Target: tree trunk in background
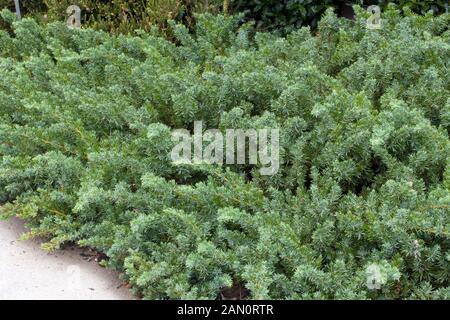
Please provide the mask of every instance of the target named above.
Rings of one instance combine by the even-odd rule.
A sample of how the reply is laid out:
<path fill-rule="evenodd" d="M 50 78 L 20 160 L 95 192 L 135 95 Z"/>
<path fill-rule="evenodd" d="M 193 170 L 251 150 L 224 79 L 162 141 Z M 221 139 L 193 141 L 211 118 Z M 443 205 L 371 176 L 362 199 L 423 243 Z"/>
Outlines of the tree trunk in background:
<path fill-rule="evenodd" d="M 19 0 L 15 0 L 14 2 L 15 4 L 15 8 L 17 17 L 20 21 L 21 17 L 21 13 Z"/>
<path fill-rule="evenodd" d="M 345 2 L 340 4 L 339 13 L 340 16 L 349 19 L 354 20 L 355 18 L 355 13 L 352 7 L 352 3 Z"/>
<path fill-rule="evenodd" d="M 223 11 L 224 15 L 228 15 L 229 7 L 229 0 L 224 0 L 223 5 Z"/>

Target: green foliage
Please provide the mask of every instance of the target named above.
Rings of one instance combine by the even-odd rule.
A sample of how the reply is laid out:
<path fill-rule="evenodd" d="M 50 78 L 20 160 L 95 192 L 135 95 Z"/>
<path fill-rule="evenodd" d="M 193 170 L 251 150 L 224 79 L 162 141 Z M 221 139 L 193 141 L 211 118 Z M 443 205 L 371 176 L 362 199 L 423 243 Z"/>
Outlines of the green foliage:
<path fill-rule="evenodd" d="M 48 8 L 48 17 L 50 21 L 60 20 L 66 18 L 66 9 L 69 5 L 76 4 L 82 9 L 82 23 L 84 26 L 112 32 L 128 33 L 138 29 L 149 31 L 152 27 L 157 26 L 163 29 L 167 29 L 167 24 L 168 20 L 175 20 L 183 22 L 190 27 L 194 24 L 194 13 L 201 12 L 208 12 L 216 10 L 215 4 L 220 0 L 131 0 L 110 1 L 84 0 L 43 0 Z"/>
<path fill-rule="evenodd" d="M 78 5 L 82 11 L 82 26 L 117 33 L 130 33 L 137 29 L 148 31 L 155 25 L 168 32 L 168 20 L 175 20 L 184 24 L 192 30 L 196 22 L 195 15 L 199 13 L 216 13 L 224 11 L 236 14 L 245 13 L 245 21 L 254 21 L 258 30 L 276 30 L 284 33 L 292 31 L 306 25 L 316 28 L 318 22 L 327 8 L 334 8 L 336 12 L 341 13 L 346 10 L 351 10 L 349 5 L 356 4 L 367 6 L 378 5 L 384 11 L 389 3 L 395 4 L 402 10 L 408 8 L 414 12 L 425 15 L 430 10 L 436 13 L 442 13 L 446 11 L 447 0 L 432 1 L 428 0 L 422 1 L 400 0 L 396 1 L 376 0 L 352 0 L 348 1 L 338 0 L 323 0 L 319 1 L 305 0 L 196 0 L 100 0 L 20 0 L 23 14 L 44 22 L 63 21 L 67 19 L 66 9 L 71 5 Z M 0 8 L 9 8 L 12 12 L 14 9 L 14 1 L 10 0 L 0 0 Z"/>
<path fill-rule="evenodd" d="M 378 5 L 383 8 L 385 8 L 390 4 L 388 3 L 393 3 L 397 5 L 400 9 L 404 9 L 407 7 L 413 11 L 419 14 L 425 14 L 431 11 L 434 13 L 443 13 L 448 11 L 448 1 L 446 0 L 399 0 L 395 1 L 381 0 L 370 1 L 364 0 L 363 4 L 367 5 L 371 5 L 373 4 Z"/>
<path fill-rule="evenodd" d="M 339 0 L 323 0 L 319 1 L 305 0 L 232 0 L 232 7 L 235 12 L 246 12 L 248 19 L 254 20 L 259 28 L 265 30 L 280 30 L 284 32 L 288 32 L 305 25 L 309 25 L 316 27 L 320 18 L 327 8 L 333 8 L 339 12 L 341 12 L 351 5 L 356 4 L 367 6 L 372 5 L 378 5 L 384 11 L 389 3 L 398 5 L 401 10 L 408 7 L 416 13 L 425 14 L 430 10 L 436 13 L 443 13 L 446 9 L 447 0 L 431 1 L 409 1 L 401 0 L 397 1 L 375 0 L 351 0 L 347 1 Z"/>
<path fill-rule="evenodd" d="M 40 0 L 41 1 L 32 1 L 20 0 L 20 4 L 21 12 L 25 13 L 29 13 L 33 12 L 34 13 L 41 12 L 45 11 L 46 7 L 44 1 Z M 11 10 L 12 11 L 16 10 L 15 9 L 15 4 L 14 0 L 0 0 L 0 8 L 2 9 L 6 8 Z"/>
<path fill-rule="evenodd" d="M 91 29 L 68 29 L 62 22 L 41 26 L 29 18 L 15 23 L 12 13 L 4 11 L 0 14 L 11 33 L 0 30 L 0 199 L 2 216 L 20 215 L 33 227 L 31 235 L 49 236 L 48 250 L 72 241 L 95 248 L 109 256 L 108 265 L 122 272 L 137 293 L 148 299 L 215 299 L 223 289 L 240 283 L 250 291 L 250 298 L 293 299 L 450 299 L 450 77 L 448 71 L 450 42 L 449 14 L 418 16 L 408 11 L 405 18 L 392 7 L 385 12 L 382 30 L 366 29 L 367 12 L 359 8 L 356 22 L 338 18 L 329 10 L 321 21 L 316 36 L 304 27 L 281 38 L 265 32 L 250 37 L 249 25 L 238 27 L 241 17 L 200 15 L 192 35 L 183 24 L 170 24 L 177 44 L 149 32 L 133 36 L 117 36 Z M 175 165 L 168 156 L 172 147 L 171 128 L 191 129 L 194 120 L 204 120 L 208 128 L 279 128 L 281 133 L 280 170 L 274 177 L 261 176 L 255 166 Z M 380 270 L 380 289 L 367 288 L 367 270 L 374 265 Z"/>
<path fill-rule="evenodd" d="M 264 30 L 280 30 L 288 32 L 307 24 L 316 26 L 319 19 L 326 9 L 330 7 L 338 7 L 337 1 L 329 0 L 316 1 L 310 0 L 305 1 L 297 0 L 235 0 L 232 2 L 234 12 L 247 12 L 247 18 L 255 21 L 258 28 Z"/>
<path fill-rule="evenodd" d="M 76 5 L 80 7 L 82 11 L 81 20 L 83 26 L 116 33 L 130 33 L 137 29 L 142 29 L 148 31 L 155 26 L 166 29 L 168 20 L 176 20 L 184 23 L 191 28 L 195 21 L 194 14 L 200 12 L 214 12 L 220 10 L 221 0 L 117 0 L 113 1 L 107 0 L 31 0 L 21 0 L 20 2 L 24 14 L 44 22 L 61 21 L 67 20 L 68 16 L 66 9 L 71 5 Z M 0 9 L 7 8 L 14 11 L 14 2 L 11 0 L 0 0 Z"/>

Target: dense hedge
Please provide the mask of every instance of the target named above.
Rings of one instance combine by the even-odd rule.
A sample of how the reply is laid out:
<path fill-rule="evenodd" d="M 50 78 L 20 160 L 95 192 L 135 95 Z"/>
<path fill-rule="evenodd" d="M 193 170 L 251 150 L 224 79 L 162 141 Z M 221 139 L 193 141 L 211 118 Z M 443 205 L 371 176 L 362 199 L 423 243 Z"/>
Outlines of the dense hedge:
<path fill-rule="evenodd" d="M 378 0 L 319 0 L 220 0 L 99 0 L 21 0 L 21 5 L 25 14 L 46 22 L 51 21 L 64 21 L 67 17 L 66 10 L 69 5 L 76 4 L 82 9 L 82 21 L 84 26 L 114 32 L 128 33 L 137 29 L 150 30 L 152 26 L 159 26 L 166 30 L 168 20 L 173 19 L 183 23 L 191 29 L 195 23 L 195 14 L 208 12 L 215 13 L 225 10 L 230 13 L 245 13 L 246 21 L 254 21 L 259 30 L 279 30 L 283 32 L 291 31 L 305 25 L 316 27 L 318 21 L 327 8 L 333 7 L 338 14 L 350 10 L 349 4 L 362 4 L 366 6 L 373 4 L 379 5 L 383 11 L 388 3 L 395 3 L 402 9 L 407 6 L 417 13 L 425 14 L 430 10 L 436 13 L 443 13 L 446 9 L 447 0 L 432 1 L 428 0 L 421 1 L 401 0 L 394 1 Z M 0 0 L 0 8 L 7 7 L 14 10 L 14 0 Z"/>
<path fill-rule="evenodd" d="M 21 0 L 21 5 L 25 15 L 36 18 L 40 21 L 44 22 L 59 21 L 65 21 L 67 17 L 66 9 L 71 5 L 78 5 L 82 10 L 82 23 L 84 27 L 89 27 L 117 33 L 128 33 L 138 29 L 142 29 L 148 31 L 154 26 L 158 26 L 163 29 L 167 29 L 167 21 L 171 19 L 179 21 L 191 28 L 194 23 L 194 14 L 202 12 L 217 12 L 221 9 L 222 0 L 114 0 L 116 1 L 107 0 Z M 11 0 L 0 0 L 0 8 L 7 7 L 13 11 L 15 3 Z"/>
<path fill-rule="evenodd" d="M 356 22 L 338 18 L 330 11 L 320 22 L 316 36 L 306 27 L 283 37 L 261 32 L 250 38 L 248 26 L 237 27 L 239 18 L 201 15 L 192 36 L 183 25 L 173 25 L 177 45 L 157 35 L 115 36 L 90 29 L 73 30 L 58 22 L 42 27 L 29 18 L 15 23 L 13 14 L 3 11 L 1 16 L 15 33 L 0 31 L 0 199 L 2 216 L 20 215 L 34 228 L 29 236 L 49 236 L 48 250 L 75 240 L 107 254 L 109 267 L 119 269 L 138 293 L 149 299 L 172 298 L 215 299 L 226 286 L 245 287 L 253 298 L 305 299 L 396 298 L 450 298 L 450 183 L 449 14 L 418 16 L 407 12 L 404 18 L 393 8 L 385 12 L 382 30 L 366 30 L 366 13 L 360 8 Z M 281 169 L 275 176 L 260 176 L 258 166 L 173 165 L 168 155 L 174 143 L 171 139 L 171 128 L 191 128 L 194 120 L 204 120 L 210 128 L 279 128 L 281 133 Z M 380 290 L 367 289 L 367 270 L 375 265 L 381 271 L 382 283 Z"/>
<path fill-rule="evenodd" d="M 416 1 L 401 0 L 397 1 L 377 0 L 320 0 L 322 1 L 311 0 L 233 0 L 233 8 L 235 12 L 246 11 L 248 18 L 255 20 L 259 28 L 267 30 L 274 30 L 291 31 L 304 25 L 316 26 L 318 21 L 327 8 L 334 7 L 336 11 L 343 14 L 347 11 L 349 11 L 352 4 L 357 4 L 366 6 L 373 5 L 378 5 L 384 11 L 389 3 L 397 4 L 400 9 L 407 7 L 417 13 L 424 14 L 431 10 L 435 13 L 445 13 L 447 0 L 431 1 L 432 0 Z"/>
<path fill-rule="evenodd" d="M 380 6 L 381 10 L 385 10 L 387 5 L 391 3 L 397 4 L 400 9 L 407 7 L 417 13 L 424 14 L 431 10 L 435 13 L 445 13 L 447 0 L 432 1 L 428 0 L 424 1 L 413 1 L 403 0 L 397 1 L 375 0 L 320 0 L 322 1 L 311 0 L 234 0 L 233 5 L 233 9 L 237 12 L 243 11 L 247 12 L 247 18 L 253 19 L 261 29 L 268 30 L 272 30 L 291 31 L 305 25 L 309 25 L 316 27 L 320 18 L 327 8 L 334 8 L 338 14 L 343 14 L 344 16 L 351 17 L 351 4 L 358 4 L 366 6 L 375 5 Z"/>

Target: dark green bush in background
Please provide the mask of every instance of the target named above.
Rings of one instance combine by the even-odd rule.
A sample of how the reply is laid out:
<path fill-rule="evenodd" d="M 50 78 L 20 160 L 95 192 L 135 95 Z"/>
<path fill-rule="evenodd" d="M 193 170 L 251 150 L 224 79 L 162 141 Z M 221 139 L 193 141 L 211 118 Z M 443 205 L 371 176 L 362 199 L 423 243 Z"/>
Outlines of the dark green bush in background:
<path fill-rule="evenodd" d="M 248 17 L 255 20 L 259 29 L 278 30 L 288 31 L 307 24 L 312 25 L 314 28 L 321 16 L 328 7 L 334 7 L 338 12 L 342 12 L 345 8 L 354 4 L 358 4 L 366 6 L 373 5 L 378 5 L 384 10 L 389 3 L 396 3 L 402 10 L 405 6 L 409 6 L 414 12 L 422 14 L 432 10 L 436 13 L 443 13 L 446 9 L 447 0 L 435 1 L 402 1 L 404 0 L 396 1 L 374 0 L 369 1 L 355 0 L 347 1 L 325 0 L 318 1 L 310 0 L 233 0 L 233 8 L 235 12 L 243 11 L 247 12 Z"/>

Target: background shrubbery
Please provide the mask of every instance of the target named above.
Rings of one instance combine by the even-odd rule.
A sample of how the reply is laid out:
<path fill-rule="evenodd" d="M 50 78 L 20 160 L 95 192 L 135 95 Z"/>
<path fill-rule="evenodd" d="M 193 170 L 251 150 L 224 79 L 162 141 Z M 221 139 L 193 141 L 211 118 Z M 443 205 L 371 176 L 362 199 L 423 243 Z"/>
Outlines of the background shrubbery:
<path fill-rule="evenodd" d="M 233 9 L 237 12 L 248 12 L 247 17 L 255 20 L 258 26 L 264 30 L 272 30 L 291 31 L 297 28 L 308 24 L 315 27 L 321 16 L 327 8 L 331 7 L 341 14 L 348 15 L 351 10 L 350 5 L 357 4 L 367 6 L 374 4 L 380 6 L 382 10 L 386 9 L 387 4 L 392 3 L 396 4 L 402 9 L 407 6 L 415 12 L 423 14 L 431 10 L 436 13 L 443 13 L 445 10 L 445 4 L 448 0 L 430 1 L 411 1 L 361 0 L 322 0 L 320 1 L 310 0 L 233 0 Z"/>
<path fill-rule="evenodd" d="M 77 4 L 82 10 L 82 21 L 84 26 L 108 31 L 126 33 L 139 29 L 149 30 L 153 26 L 158 26 L 167 30 L 167 21 L 171 19 L 182 22 L 191 29 L 195 22 L 195 14 L 208 12 L 213 13 L 221 12 L 225 9 L 229 14 L 245 13 L 246 20 L 253 20 L 259 30 L 264 30 L 288 32 L 305 25 L 316 27 L 318 21 L 327 8 L 332 7 L 340 14 L 348 15 L 352 4 L 361 4 L 367 6 L 371 4 L 379 5 L 384 10 L 388 3 L 395 3 L 402 9 L 407 6 L 416 13 L 424 14 L 430 10 L 436 13 L 445 13 L 447 0 L 429 1 L 430 0 L 418 1 L 352 0 L 347 1 L 331 0 L 314 1 L 310 0 L 190 0 L 120 0 L 111 1 L 100 0 L 20 0 L 25 13 L 42 21 L 63 21 L 67 18 L 66 9 L 71 4 Z M 0 0 L 0 8 L 7 7 L 14 10 L 14 0 Z"/>
<path fill-rule="evenodd" d="M 109 266 L 121 271 L 137 293 L 149 299 L 176 298 L 218 298 L 227 286 L 245 287 L 253 298 L 304 299 L 347 299 L 356 298 L 425 299 L 450 298 L 450 77 L 448 72 L 450 47 L 449 14 L 417 16 L 406 9 L 404 17 L 392 7 L 384 12 L 382 30 L 366 29 L 367 12 L 359 8 L 357 21 L 337 18 L 330 10 L 321 21 L 314 36 L 307 27 L 281 37 L 268 33 L 255 33 L 235 17 L 200 15 L 192 33 L 182 24 L 169 25 L 177 44 L 152 33 L 141 33 L 136 36 L 113 35 L 91 29 L 73 30 L 58 22 L 42 26 L 29 18 L 15 23 L 13 13 L 1 12 L 9 32 L 0 31 L 0 208 L 3 216 L 20 215 L 33 227 L 30 236 L 48 236 L 48 250 L 73 240 L 106 253 Z M 204 120 L 208 128 L 279 128 L 281 133 L 281 170 L 273 177 L 260 176 L 258 166 L 174 165 L 168 155 L 173 146 L 171 128 L 191 128 L 194 120 Z M 383 281 L 380 290 L 367 289 L 367 270 L 376 265 Z"/>
<path fill-rule="evenodd" d="M 26 15 L 35 17 L 44 22 L 59 21 L 63 21 L 67 18 L 66 9 L 71 5 L 78 5 L 82 10 L 82 23 L 85 27 L 89 27 L 112 32 L 128 33 L 137 29 L 150 30 L 152 26 L 158 26 L 163 29 L 167 29 L 167 20 L 176 20 L 182 22 L 191 27 L 194 22 L 194 14 L 202 12 L 217 12 L 219 9 L 219 4 L 222 0 L 117 0 L 113 1 L 107 0 L 44 0 L 32 1 L 22 0 L 21 4 Z M 7 6 L 12 10 L 14 9 L 14 2 L 9 0 L 0 0 L 0 8 Z"/>

